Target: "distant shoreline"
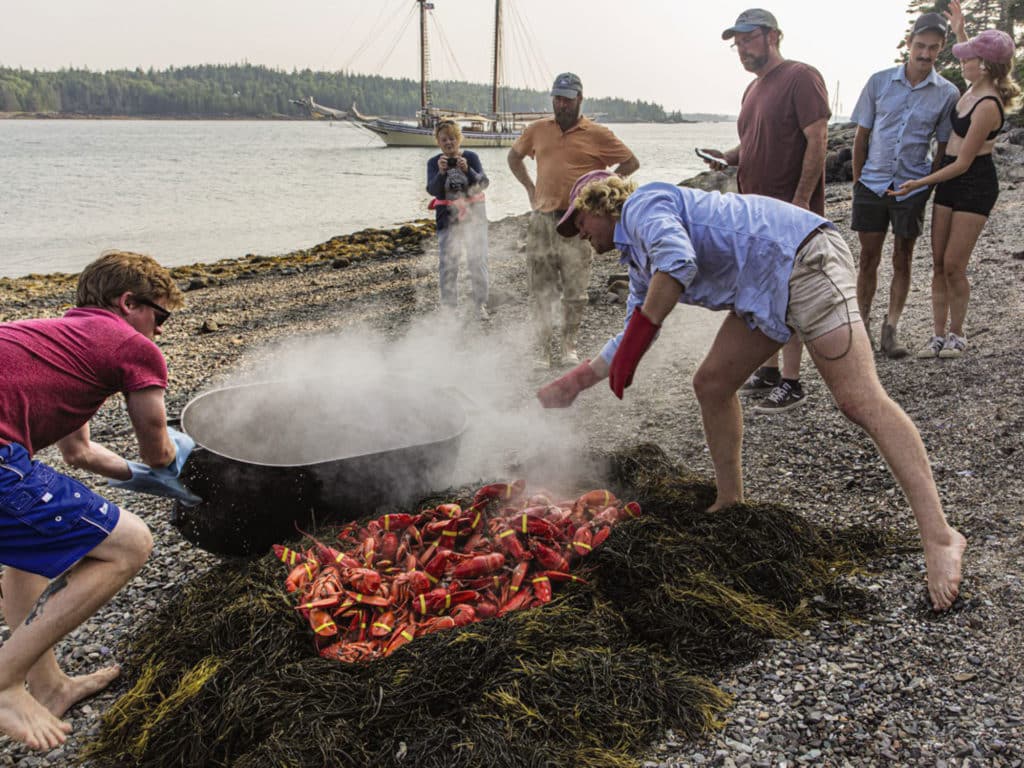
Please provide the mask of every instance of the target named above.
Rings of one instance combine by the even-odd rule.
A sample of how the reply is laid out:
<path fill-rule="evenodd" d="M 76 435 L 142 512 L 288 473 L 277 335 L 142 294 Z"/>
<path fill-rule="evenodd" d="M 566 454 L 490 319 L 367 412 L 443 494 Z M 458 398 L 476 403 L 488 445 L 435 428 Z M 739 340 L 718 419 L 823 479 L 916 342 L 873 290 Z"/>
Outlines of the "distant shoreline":
<path fill-rule="evenodd" d="M 288 115 L 280 114 L 260 116 L 178 114 L 166 115 L 117 115 L 52 112 L 0 112 L 0 120 L 119 120 L 188 121 L 278 121 L 301 122 L 349 122 L 345 120 L 333 120 L 326 118 L 316 118 L 300 115 Z M 720 123 L 735 122 L 736 117 L 723 116 L 716 119 L 701 120 L 691 119 L 655 121 L 635 120 L 601 119 L 606 124 L 622 124 L 635 123 L 669 125 L 679 124 Z M 403 119 L 414 120 L 410 117 Z"/>
<path fill-rule="evenodd" d="M 165 121 L 169 120 L 216 121 L 315 121 L 314 119 L 304 116 L 277 115 L 261 116 L 196 115 L 183 114 L 161 115 L 114 115 L 50 112 L 0 112 L 0 120 L 142 120 Z"/>

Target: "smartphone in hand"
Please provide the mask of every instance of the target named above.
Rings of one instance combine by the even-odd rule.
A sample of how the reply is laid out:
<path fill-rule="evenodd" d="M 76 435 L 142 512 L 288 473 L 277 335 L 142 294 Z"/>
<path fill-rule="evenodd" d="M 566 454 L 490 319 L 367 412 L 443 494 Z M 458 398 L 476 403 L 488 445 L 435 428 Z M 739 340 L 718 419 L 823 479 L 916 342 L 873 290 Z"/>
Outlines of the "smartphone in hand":
<path fill-rule="evenodd" d="M 720 157 L 710 154 L 699 148 L 695 148 L 695 153 L 702 159 L 706 161 L 722 165 L 728 165 L 724 157 Z"/>

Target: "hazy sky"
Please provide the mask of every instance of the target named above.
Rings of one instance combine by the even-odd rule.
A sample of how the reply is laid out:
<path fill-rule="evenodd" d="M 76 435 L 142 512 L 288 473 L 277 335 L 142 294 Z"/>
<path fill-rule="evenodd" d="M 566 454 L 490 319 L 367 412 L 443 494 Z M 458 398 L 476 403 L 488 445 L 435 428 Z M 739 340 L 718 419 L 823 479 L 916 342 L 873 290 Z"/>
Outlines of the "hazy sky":
<path fill-rule="evenodd" d="M 0 0 L 6 33 L 0 49 L 0 66 L 49 69 L 72 66 L 95 70 L 246 61 L 280 68 L 349 69 L 393 76 L 418 77 L 417 28 L 414 0 L 186 0 L 158 3 L 136 0 L 50 0 L 31 3 Z M 506 69 L 511 84 L 547 88 L 556 73 L 570 69 L 581 76 L 586 96 L 614 96 L 658 102 L 671 111 L 736 113 L 743 86 L 751 79 L 720 35 L 748 5 L 749 0 L 506 0 Z M 868 75 L 893 63 L 908 21 L 905 0 L 773 0 L 765 5 L 775 14 L 784 33 L 783 55 L 815 65 L 824 77 L 832 100 L 838 82 L 841 115 L 849 114 Z M 434 77 L 489 82 L 493 4 L 488 0 L 434 0 L 433 16 L 444 35 L 431 37 Z M 455 51 L 457 69 L 448 52 Z"/>

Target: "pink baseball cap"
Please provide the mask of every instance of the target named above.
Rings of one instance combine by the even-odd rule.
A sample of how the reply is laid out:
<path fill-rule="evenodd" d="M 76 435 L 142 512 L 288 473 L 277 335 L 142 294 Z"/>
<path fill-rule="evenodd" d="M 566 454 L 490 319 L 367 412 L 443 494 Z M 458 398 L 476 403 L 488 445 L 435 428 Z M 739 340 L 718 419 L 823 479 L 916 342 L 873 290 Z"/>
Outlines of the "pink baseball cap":
<path fill-rule="evenodd" d="M 556 226 L 556 231 L 564 237 L 573 237 L 579 234 L 574 219 L 576 208 L 576 201 L 583 188 L 592 182 L 605 179 L 614 175 L 611 171 L 603 170 L 593 170 L 580 176 L 573 185 L 569 198 L 569 207 Z"/>
<path fill-rule="evenodd" d="M 958 43 L 954 45 L 952 51 L 955 57 L 962 60 L 977 58 L 994 63 L 1010 63 L 1014 56 L 1015 48 L 1013 40 L 1006 32 L 989 28 L 964 43 Z"/>

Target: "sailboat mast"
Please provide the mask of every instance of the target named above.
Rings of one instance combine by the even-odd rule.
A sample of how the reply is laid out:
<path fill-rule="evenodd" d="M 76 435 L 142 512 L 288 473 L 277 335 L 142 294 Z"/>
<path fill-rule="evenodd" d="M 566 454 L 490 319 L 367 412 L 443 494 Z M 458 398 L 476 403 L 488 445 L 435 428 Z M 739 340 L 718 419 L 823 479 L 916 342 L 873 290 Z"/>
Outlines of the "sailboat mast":
<path fill-rule="evenodd" d="M 500 75 L 502 68 L 502 4 L 501 0 L 496 0 L 495 5 L 494 37 L 493 48 L 492 93 L 492 112 L 496 114 L 499 112 L 499 107 Z"/>
<path fill-rule="evenodd" d="M 417 0 L 420 7 L 420 44 L 421 96 L 421 110 L 426 109 L 431 100 L 429 85 L 430 79 L 430 70 L 429 47 L 427 23 L 427 11 L 433 9 L 433 3 L 426 0 Z"/>

